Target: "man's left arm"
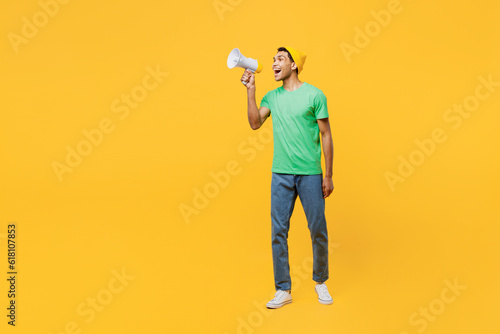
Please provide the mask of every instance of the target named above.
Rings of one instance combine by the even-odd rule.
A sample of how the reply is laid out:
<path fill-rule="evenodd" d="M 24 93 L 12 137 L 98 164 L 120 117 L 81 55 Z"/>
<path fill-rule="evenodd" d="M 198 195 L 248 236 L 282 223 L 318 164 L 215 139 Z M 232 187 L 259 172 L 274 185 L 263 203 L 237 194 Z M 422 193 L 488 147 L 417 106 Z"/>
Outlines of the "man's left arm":
<path fill-rule="evenodd" d="M 332 177 L 333 161 L 333 157 L 334 153 L 329 118 L 323 118 L 317 120 L 319 128 L 321 134 L 322 144 L 325 160 L 325 173 L 322 185 L 324 198 L 327 198 L 332 192 L 334 188 Z"/>

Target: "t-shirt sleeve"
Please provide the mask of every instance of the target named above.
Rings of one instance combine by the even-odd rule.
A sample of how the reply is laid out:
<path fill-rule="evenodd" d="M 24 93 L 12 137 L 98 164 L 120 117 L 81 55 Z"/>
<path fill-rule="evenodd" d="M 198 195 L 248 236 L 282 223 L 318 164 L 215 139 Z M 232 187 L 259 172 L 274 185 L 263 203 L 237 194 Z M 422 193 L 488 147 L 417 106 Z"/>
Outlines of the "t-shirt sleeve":
<path fill-rule="evenodd" d="M 319 91 L 314 98 L 313 102 L 314 106 L 314 110 L 316 119 L 328 118 L 329 117 L 327 105 L 327 99 L 323 92 Z"/>
<path fill-rule="evenodd" d="M 269 92 L 265 94 L 261 101 L 260 106 L 261 107 L 265 107 L 271 110 L 269 98 Z"/>

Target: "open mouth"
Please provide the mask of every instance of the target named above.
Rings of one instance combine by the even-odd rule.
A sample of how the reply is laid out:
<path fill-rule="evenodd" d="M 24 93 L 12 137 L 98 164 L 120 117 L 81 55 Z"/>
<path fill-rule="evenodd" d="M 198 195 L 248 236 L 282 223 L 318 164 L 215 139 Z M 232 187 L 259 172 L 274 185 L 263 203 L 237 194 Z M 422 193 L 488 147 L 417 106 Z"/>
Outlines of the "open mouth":
<path fill-rule="evenodd" d="M 281 69 L 274 69 L 274 74 L 276 75 L 280 73 L 281 71 Z"/>

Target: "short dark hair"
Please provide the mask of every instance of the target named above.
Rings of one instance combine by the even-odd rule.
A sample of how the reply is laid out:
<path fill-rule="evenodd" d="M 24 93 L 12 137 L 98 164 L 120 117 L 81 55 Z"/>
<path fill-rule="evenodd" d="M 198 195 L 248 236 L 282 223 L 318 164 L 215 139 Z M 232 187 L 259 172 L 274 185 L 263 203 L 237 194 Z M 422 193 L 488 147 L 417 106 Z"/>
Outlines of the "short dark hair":
<path fill-rule="evenodd" d="M 296 62 L 293 59 L 293 58 L 289 51 L 284 47 L 279 47 L 278 50 L 278 52 L 283 51 L 287 53 L 289 58 L 291 61 L 292 62 Z M 296 71 L 297 75 L 298 73 L 298 66 L 295 71 Z"/>

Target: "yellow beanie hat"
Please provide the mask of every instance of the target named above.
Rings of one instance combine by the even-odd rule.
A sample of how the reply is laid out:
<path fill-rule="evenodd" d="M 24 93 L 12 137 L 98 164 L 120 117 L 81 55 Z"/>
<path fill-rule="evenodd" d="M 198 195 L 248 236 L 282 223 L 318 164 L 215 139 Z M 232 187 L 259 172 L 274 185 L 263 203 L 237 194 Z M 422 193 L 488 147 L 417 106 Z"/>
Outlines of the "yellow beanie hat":
<path fill-rule="evenodd" d="M 299 75 L 301 71 L 302 71 L 307 55 L 302 52 L 301 51 L 290 47 L 286 47 L 287 51 L 288 50 L 297 66 Z"/>

